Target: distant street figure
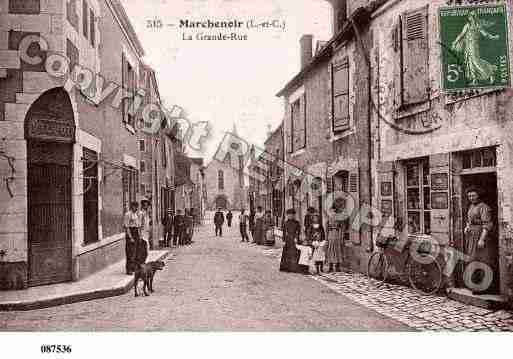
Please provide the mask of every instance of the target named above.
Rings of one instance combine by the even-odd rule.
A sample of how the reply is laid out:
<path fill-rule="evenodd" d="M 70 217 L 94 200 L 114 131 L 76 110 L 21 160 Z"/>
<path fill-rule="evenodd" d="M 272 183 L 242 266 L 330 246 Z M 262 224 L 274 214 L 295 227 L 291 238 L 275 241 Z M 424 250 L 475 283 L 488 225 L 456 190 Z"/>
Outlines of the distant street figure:
<path fill-rule="evenodd" d="M 249 220 L 249 224 L 248 222 L 250 232 L 252 237 L 252 242 L 255 243 L 255 212 L 250 211 Z"/>
<path fill-rule="evenodd" d="M 257 207 L 257 212 L 255 215 L 255 229 L 254 240 L 257 245 L 263 245 L 264 243 L 264 215 L 263 208 L 260 206 Z"/>
<path fill-rule="evenodd" d="M 233 216 L 232 212 L 230 211 L 232 210 L 229 210 L 226 216 L 227 223 L 228 227 L 231 227 Z"/>
<path fill-rule="evenodd" d="M 222 212 L 221 208 L 218 208 L 217 212 L 215 213 L 214 218 L 215 232 L 216 236 L 222 236 L 222 227 L 224 223 L 225 219 L 224 213 Z"/>
<path fill-rule="evenodd" d="M 247 214 L 246 214 L 244 209 L 242 209 L 240 214 L 239 217 L 239 225 L 241 237 L 242 238 L 241 242 L 248 242 L 249 244 L 249 238 L 247 230 L 248 218 Z"/>
<path fill-rule="evenodd" d="M 184 220 L 184 215 L 183 217 L 182 212 L 179 208 L 174 218 L 174 226 L 173 224 L 174 229 L 173 244 L 174 246 L 181 245 L 183 244 L 183 240 Z"/>
<path fill-rule="evenodd" d="M 164 229 L 164 246 L 166 247 L 170 247 L 172 243 L 173 239 L 174 214 L 172 209 L 168 207 L 167 213 L 163 221 Z"/>
<path fill-rule="evenodd" d="M 139 237 L 140 219 L 138 213 L 138 202 L 131 202 L 129 211 L 125 213 L 124 220 L 124 225 L 126 236 L 125 250 L 126 252 L 126 274 L 132 275 L 136 268 L 136 249 L 140 239 Z"/>
<path fill-rule="evenodd" d="M 136 264 L 140 265 L 145 263 L 148 255 L 151 229 L 150 224 L 151 218 L 148 210 L 149 204 L 149 200 L 141 200 L 141 210 L 139 211 L 140 223 L 140 240 L 138 245 L 136 249 Z"/>
<path fill-rule="evenodd" d="M 298 263 L 299 259 L 299 252 L 296 247 L 300 234 L 300 223 L 295 218 L 295 210 L 290 208 L 287 212 L 287 219 L 283 225 L 282 232 L 283 230 L 283 237 L 285 244 L 283 248 L 280 266 L 280 271 L 289 272 L 298 272 L 300 271 Z"/>

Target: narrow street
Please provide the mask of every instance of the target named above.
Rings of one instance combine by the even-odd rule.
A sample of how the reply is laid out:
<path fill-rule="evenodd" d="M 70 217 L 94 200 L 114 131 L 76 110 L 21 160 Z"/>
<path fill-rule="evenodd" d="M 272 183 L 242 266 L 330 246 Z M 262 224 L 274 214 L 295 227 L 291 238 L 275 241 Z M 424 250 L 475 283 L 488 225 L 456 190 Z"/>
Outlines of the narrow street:
<path fill-rule="evenodd" d="M 250 244 L 240 243 L 236 226 L 228 230 L 222 238 L 212 236 L 213 229 L 208 225 L 199 228 L 195 236 L 195 243 L 191 246 L 178 249 L 167 259 L 164 271 L 157 274 L 155 282 L 155 293 L 149 297 L 134 297 L 133 290 L 122 296 L 27 312 L 0 312 L 0 329 L 11 331 L 41 330 L 94 331 L 115 331 L 120 330 L 143 331 L 286 331 L 290 330 L 305 331 L 398 331 L 411 330 L 408 326 L 362 306 L 339 294 L 307 276 L 279 272 L 276 258 L 264 255 L 264 248 Z"/>

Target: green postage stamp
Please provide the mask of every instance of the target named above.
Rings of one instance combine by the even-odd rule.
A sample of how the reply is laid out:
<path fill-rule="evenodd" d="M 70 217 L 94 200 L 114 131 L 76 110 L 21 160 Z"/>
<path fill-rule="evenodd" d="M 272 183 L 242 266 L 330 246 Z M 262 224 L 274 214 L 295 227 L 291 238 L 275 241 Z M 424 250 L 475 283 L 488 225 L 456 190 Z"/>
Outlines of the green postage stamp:
<path fill-rule="evenodd" d="M 493 5 L 446 7 L 439 8 L 442 75 L 442 88 L 447 92 L 474 89 L 500 88 L 510 86 L 509 46 L 508 35 L 508 18 L 505 4 Z"/>

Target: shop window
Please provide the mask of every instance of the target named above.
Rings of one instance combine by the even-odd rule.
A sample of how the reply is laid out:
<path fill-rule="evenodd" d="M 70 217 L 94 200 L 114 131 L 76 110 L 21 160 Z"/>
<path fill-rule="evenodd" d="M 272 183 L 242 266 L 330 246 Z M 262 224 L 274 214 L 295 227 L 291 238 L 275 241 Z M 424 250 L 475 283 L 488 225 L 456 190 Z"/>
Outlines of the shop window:
<path fill-rule="evenodd" d="M 481 149 L 477 150 L 467 151 L 462 154 L 462 165 L 463 169 L 475 169 L 485 167 L 496 167 L 496 151 L 492 148 L 487 148 L 485 149 Z"/>
<path fill-rule="evenodd" d="M 428 159 L 421 159 L 406 164 L 406 200 L 408 224 L 408 234 L 431 234 L 431 210 L 430 195 L 431 189 L 429 171 L 429 163 Z"/>
<path fill-rule="evenodd" d="M 9 13 L 14 14 L 39 14 L 41 5 L 40 4 L 41 0 L 9 0 Z"/>
<path fill-rule="evenodd" d="M 98 231 L 98 198 L 99 194 L 98 189 L 98 154 L 91 150 L 84 148 L 83 151 L 83 211 L 84 233 L 84 244 L 88 244 L 96 242 L 99 240 Z"/>

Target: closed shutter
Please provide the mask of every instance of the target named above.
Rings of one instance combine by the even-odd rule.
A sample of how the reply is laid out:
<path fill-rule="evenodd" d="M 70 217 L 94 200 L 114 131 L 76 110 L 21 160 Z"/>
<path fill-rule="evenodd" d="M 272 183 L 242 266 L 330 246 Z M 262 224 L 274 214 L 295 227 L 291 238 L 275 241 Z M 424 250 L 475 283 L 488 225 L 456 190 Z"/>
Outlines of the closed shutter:
<path fill-rule="evenodd" d="M 409 12 L 404 13 L 402 16 L 402 39 L 403 85 L 404 86 L 403 97 L 404 105 L 414 104 L 424 102 L 429 99 L 428 54 L 428 6 Z"/>
<path fill-rule="evenodd" d="M 305 147 L 306 141 L 306 94 L 303 94 L 299 100 L 293 104 L 293 150 L 294 152 Z M 298 112 L 296 115 L 296 110 Z"/>
<path fill-rule="evenodd" d="M 345 59 L 341 62 L 333 65 L 332 75 L 333 73 L 333 122 L 332 126 L 334 132 L 342 131 L 349 128 L 350 111 L 349 110 L 349 64 L 348 59 Z"/>
<path fill-rule="evenodd" d="M 450 216 L 449 179 L 449 154 L 438 154 L 429 157 L 430 173 L 431 199 L 431 234 L 439 244 L 446 245 L 449 243 L 450 229 Z"/>
<path fill-rule="evenodd" d="M 349 171 L 348 182 L 348 191 L 354 201 L 354 208 L 353 215 L 350 223 L 354 223 L 354 219 L 359 215 L 360 204 L 359 193 L 359 168 L 354 168 Z M 359 225 L 355 226 L 350 226 L 350 235 L 349 235 L 352 245 L 361 245 L 360 226 Z"/>
<path fill-rule="evenodd" d="M 383 162 L 378 165 L 378 171 L 379 191 L 378 195 L 379 201 L 379 209 L 382 215 L 384 225 L 380 233 L 381 236 L 394 235 L 395 233 L 395 224 L 394 219 L 396 215 L 394 196 L 395 187 L 394 180 L 394 162 Z"/>

